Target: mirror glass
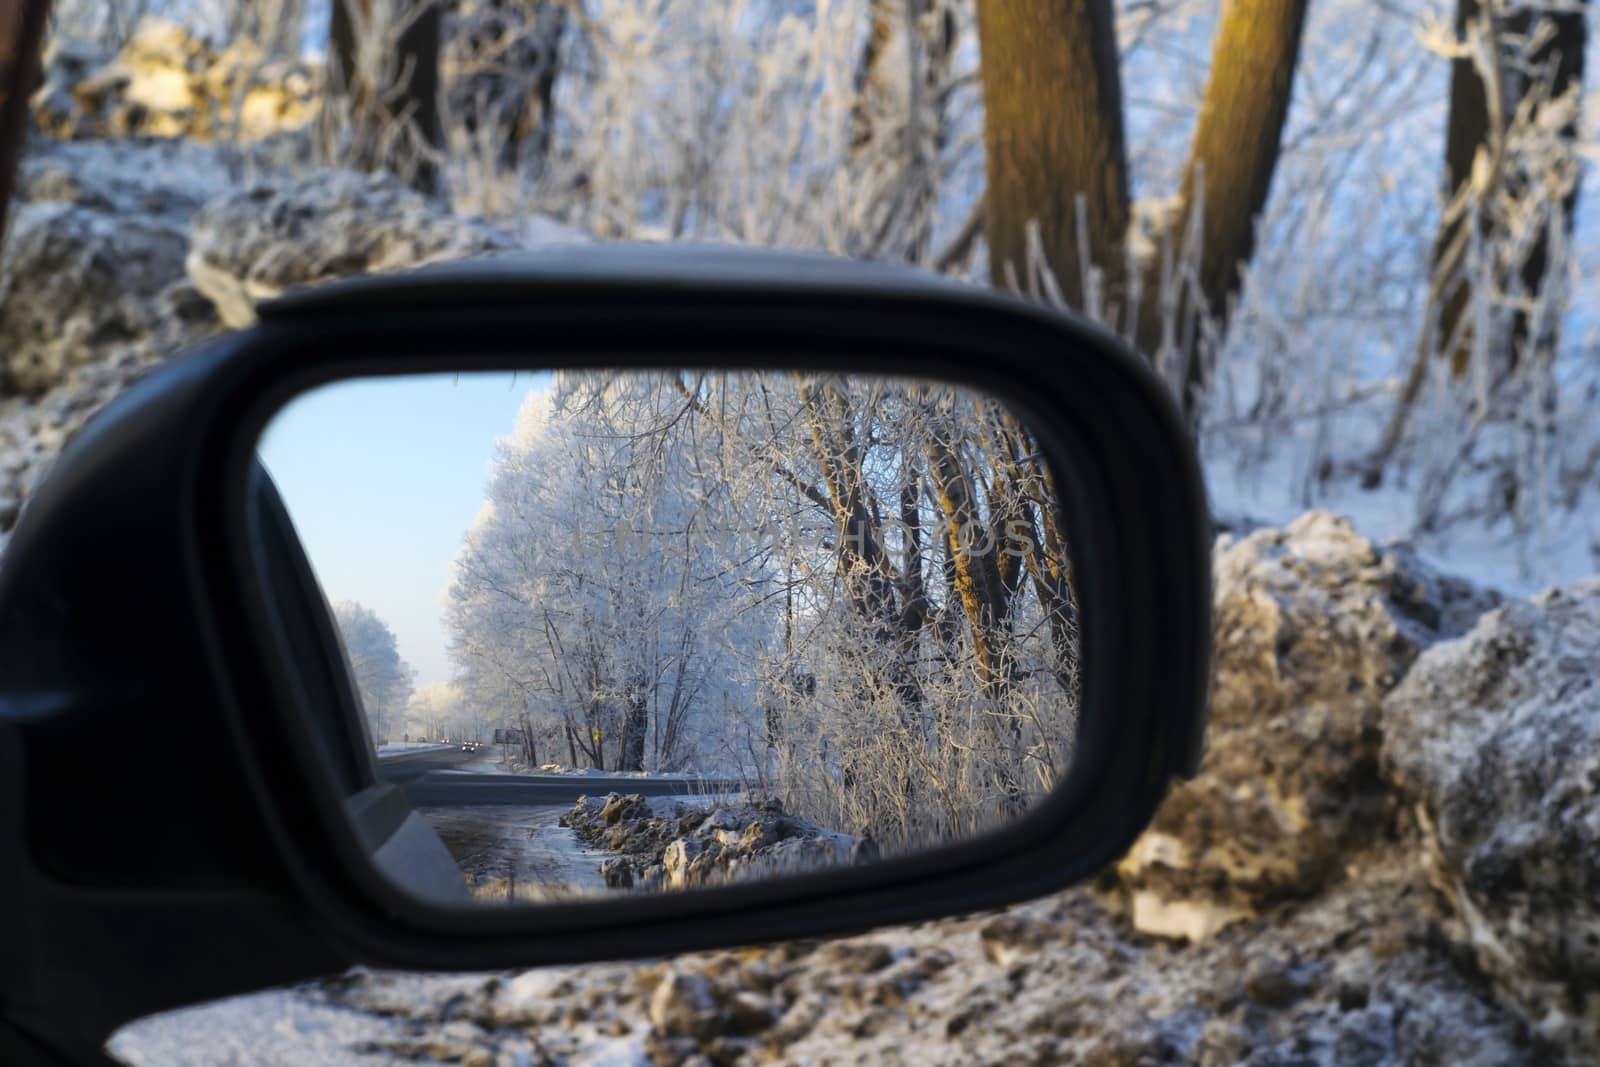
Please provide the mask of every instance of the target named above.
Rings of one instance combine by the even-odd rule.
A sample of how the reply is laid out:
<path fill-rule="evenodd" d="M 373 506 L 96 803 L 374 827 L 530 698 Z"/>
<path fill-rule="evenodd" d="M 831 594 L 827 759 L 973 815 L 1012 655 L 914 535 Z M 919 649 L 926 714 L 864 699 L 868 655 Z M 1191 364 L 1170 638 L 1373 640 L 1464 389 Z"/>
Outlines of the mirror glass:
<path fill-rule="evenodd" d="M 470 899 L 487 905 L 569 899 L 578 895 L 675 891 L 881 860 L 972 836 L 1012 820 L 1061 782 L 1072 760 L 1079 683 L 1077 614 L 1055 480 L 1027 426 L 1000 401 L 964 385 L 868 375 L 689 370 L 418 375 L 342 381 L 302 394 L 273 418 L 258 446 L 336 617 L 382 777 L 399 785 L 448 850 Z"/>

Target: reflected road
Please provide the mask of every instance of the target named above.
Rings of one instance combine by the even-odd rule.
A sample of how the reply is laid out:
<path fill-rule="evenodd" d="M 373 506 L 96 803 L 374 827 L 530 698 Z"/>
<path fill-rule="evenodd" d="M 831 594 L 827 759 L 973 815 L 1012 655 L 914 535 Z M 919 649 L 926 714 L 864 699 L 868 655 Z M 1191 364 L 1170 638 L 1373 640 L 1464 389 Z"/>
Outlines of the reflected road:
<path fill-rule="evenodd" d="M 716 794 L 740 791 L 744 785 L 738 781 L 661 777 L 638 777 L 623 775 L 511 774 L 487 770 L 496 765 L 494 756 L 485 752 L 470 753 L 457 750 L 438 750 L 381 757 L 378 764 L 380 779 L 400 785 L 413 806 L 430 808 L 487 805 L 508 805 L 536 807 L 571 807 L 580 796 L 600 797 L 612 792 L 650 797 Z"/>

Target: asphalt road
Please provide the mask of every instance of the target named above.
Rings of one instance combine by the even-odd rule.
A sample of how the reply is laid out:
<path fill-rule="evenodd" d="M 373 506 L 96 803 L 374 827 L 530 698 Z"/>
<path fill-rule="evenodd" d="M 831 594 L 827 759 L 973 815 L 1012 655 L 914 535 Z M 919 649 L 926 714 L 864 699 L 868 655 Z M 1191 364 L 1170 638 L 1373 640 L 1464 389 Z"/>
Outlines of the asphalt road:
<path fill-rule="evenodd" d="M 481 763 L 486 757 L 486 751 L 464 752 L 457 746 L 447 749 L 428 749 L 416 752 L 402 752 L 378 756 L 378 767 L 380 778 L 393 783 L 402 783 L 413 780 L 434 771 L 456 769 L 471 763 Z"/>
<path fill-rule="evenodd" d="M 558 806 L 569 807 L 581 796 L 602 796 L 613 792 L 651 797 L 734 792 L 742 787 L 738 782 L 689 779 L 617 776 L 495 773 L 480 770 L 493 764 L 494 757 L 486 750 L 475 753 L 447 750 L 400 755 L 379 759 L 379 774 L 386 780 L 400 785 L 415 807 L 456 807 L 480 805 Z"/>

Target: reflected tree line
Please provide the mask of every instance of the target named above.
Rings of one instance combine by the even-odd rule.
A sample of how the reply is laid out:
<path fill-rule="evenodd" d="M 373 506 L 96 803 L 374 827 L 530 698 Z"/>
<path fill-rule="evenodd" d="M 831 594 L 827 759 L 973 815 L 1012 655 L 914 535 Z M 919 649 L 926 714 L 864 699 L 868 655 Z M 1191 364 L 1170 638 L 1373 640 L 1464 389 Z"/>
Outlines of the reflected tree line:
<path fill-rule="evenodd" d="M 498 446 L 487 502 L 458 555 L 447 615 L 462 694 L 522 733 L 528 759 L 623 771 L 680 771 L 739 776 L 826 827 L 871 835 L 890 848 L 970 833 L 1013 815 L 1063 775 L 1070 759 L 1077 707 L 1078 621 L 1057 488 L 1037 442 L 1014 414 L 989 396 L 946 384 L 848 375 L 724 373 L 567 375 L 525 404 L 515 433 Z"/>

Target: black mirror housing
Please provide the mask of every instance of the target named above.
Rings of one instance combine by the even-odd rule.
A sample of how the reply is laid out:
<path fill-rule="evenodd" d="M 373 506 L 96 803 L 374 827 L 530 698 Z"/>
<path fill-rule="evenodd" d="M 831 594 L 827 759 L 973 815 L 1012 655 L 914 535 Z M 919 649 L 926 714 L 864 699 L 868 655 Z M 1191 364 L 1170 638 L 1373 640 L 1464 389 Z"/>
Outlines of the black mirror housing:
<path fill-rule="evenodd" d="M 0 980 L 27 983 L 36 1003 L 75 1002 L 87 982 L 101 993 L 66 1026 L 0 997 L 13 1024 L 42 1041 L 95 1042 L 127 1019 L 184 1003 L 328 972 L 353 963 L 450 971 L 619 958 L 848 931 L 1012 903 L 1082 880 L 1118 857 L 1147 824 L 1172 777 L 1193 774 L 1201 751 L 1210 667 L 1210 523 L 1197 460 L 1167 390 L 1144 364 L 1103 331 L 1053 311 L 911 271 L 802 255 L 674 247 L 588 246 L 327 286 L 265 306 L 259 325 L 175 360 L 119 397 L 77 439 L 21 518 L 0 572 L 0 845 L 21 861 L 0 877 Z M 316 385 L 355 376 L 520 368 L 532 352 L 552 366 L 784 368 L 808 367 L 942 378 L 982 387 L 1025 414 L 1076 505 L 1062 517 L 1070 532 L 1083 625 L 1082 771 L 1016 823 L 969 841 L 876 865 L 685 894 L 486 913 L 452 908 L 447 877 L 434 900 L 402 896 L 382 874 L 384 864 L 439 864 L 439 853 L 398 790 L 378 777 L 324 600 L 253 452 L 262 427 L 289 399 Z"/>

